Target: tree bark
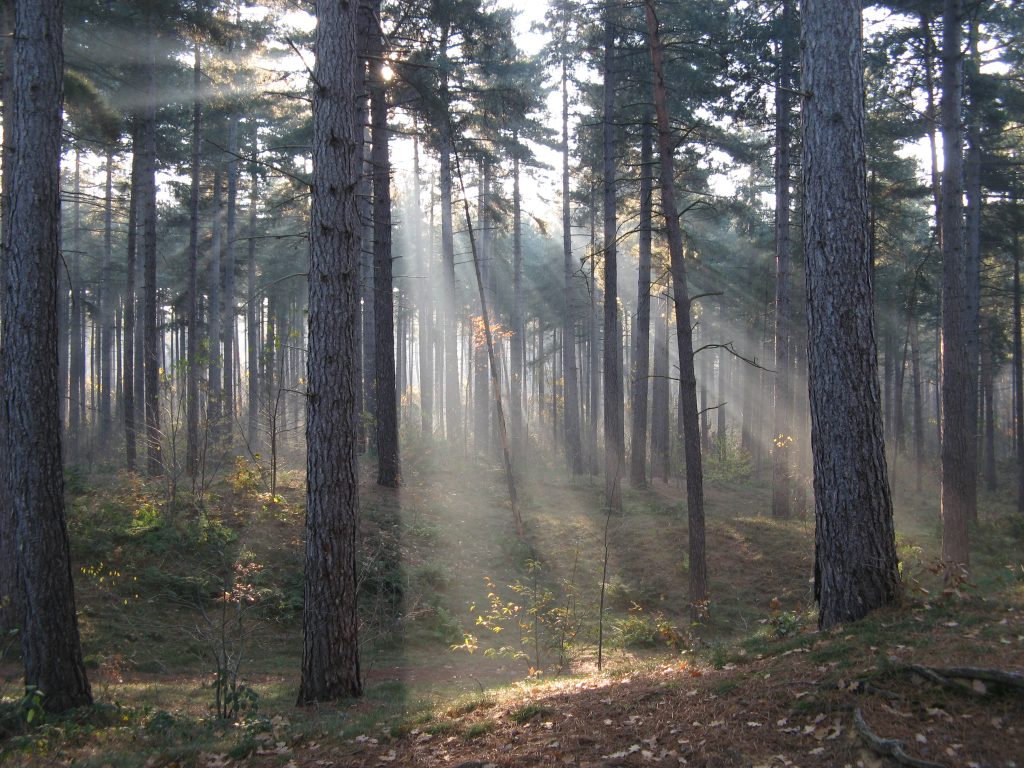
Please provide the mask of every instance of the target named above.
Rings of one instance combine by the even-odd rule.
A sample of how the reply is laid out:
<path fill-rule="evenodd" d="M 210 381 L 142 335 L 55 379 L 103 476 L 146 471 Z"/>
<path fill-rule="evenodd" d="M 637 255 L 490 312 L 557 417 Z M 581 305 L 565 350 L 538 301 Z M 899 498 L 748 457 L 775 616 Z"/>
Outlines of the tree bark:
<path fill-rule="evenodd" d="M 260 335 L 258 326 L 263 297 L 257 298 L 256 287 L 257 279 L 256 256 L 257 216 L 259 193 L 259 167 L 256 160 L 259 150 L 257 129 L 254 125 L 252 132 L 252 159 L 249 165 L 249 177 L 250 181 L 248 221 L 246 314 L 248 386 L 247 433 L 250 450 L 257 454 L 263 451 L 265 442 L 259 425 L 261 384 L 259 374 L 260 352 Z M 288 341 L 286 336 L 281 336 L 281 354 L 285 354 Z M 269 399 L 266 404 L 267 409 L 275 408 L 276 403 Z"/>
<path fill-rule="evenodd" d="M 209 363 L 208 372 L 207 428 L 213 435 L 220 436 L 222 429 L 222 360 L 221 345 L 222 337 L 221 328 L 223 316 L 221 297 L 223 243 L 222 232 L 222 172 L 219 162 L 215 165 L 212 190 L 213 206 L 211 229 L 211 251 L 209 271 L 209 297 L 207 338 Z"/>
<path fill-rule="evenodd" d="M 569 149 L 568 68 L 567 53 L 563 51 L 561 66 L 562 131 L 561 140 L 562 166 L 562 207 L 563 289 L 562 324 L 563 339 L 562 354 L 565 387 L 564 396 L 565 440 L 566 463 L 574 477 L 583 473 L 583 460 L 580 428 L 579 389 L 575 347 L 574 266 L 573 262 L 570 197 Z M 520 323 L 522 312 L 520 299 Z M 568 30 L 563 28 L 563 33 L 567 34 Z"/>
<path fill-rule="evenodd" d="M 160 348 L 158 344 L 156 266 L 157 232 L 156 189 L 156 135 L 157 131 L 156 102 L 157 85 L 156 50 L 150 52 L 147 68 L 147 91 L 150 95 L 142 120 L 142 133 L 143 143 L 140 199 L 143 248 L 143 340 L 144 402 L 147 454 L 147 474 L 152 477 L 163 473 L 159 403 Z"/>
<path fill-rule="evenodd" d="M 21 611 L 21 644 L 26 688 L 40 692 L 48 713 L 93 703 L 80 646 L 66 524 L 57 378 L 57 275 L 60 256 L 60 169 L 63 55 L 63 3 L 59 0 L 15 0 L 14 49 L 10 88 L 10 122 L 4 125 L 6 205 L 3 210 L 3 352 L 0 361 L 5 417 L 3 439 L 5 499 L 14 516 L 17 581 Z"/>
<path fill-rule="evenodd" d="M 374 18 L 369 37 L 371 42 L 370 87 L 372 118 L 373 218 L 374 290 L 374 328 L 377 336 L 375 345 L 376 401 L 376 425 L 378 457 L 378 484 L 385 487 L 398 487 L 400 478 L 398 419 L 394 335 L 394 301 L 392 272 L 391 207 L 391 168 L 389 150 L 387 86 L 384 76 L 384 47 L 383 32 L 380 27 L 381 0 L 372 0 Z"/>
<path fill-rule="evenodd" d="M 194 478 L 197 474 L 199 461 L 199 350 L 198 283 L 199 240 L 198 236 L 199 214 L 202 107 L 200 97 L 201 69 L 201 51 L 198 41 L 194 46 L 193 79 L 193 108 L 192 113 L 190 215 L 188 270 L 188 324 L 186 362 L 187 367 L 186 404 L 187 454 L 186 461 L 188 473 Z"/>
<path fill-rule="evenodd" d="M 942 327 L 941 470 L 942 556 L 948 579 L 958 578 L 969 566 L 967 523 L 974 515 L 976 504 L 970 457 L 975 436 L 970 433 L 969 403 L 968 398 L 971 375 L 966 322 L 967 292 L 966 288 L 963 202 L 963 136 L 961 117 L 963 57 L 961 47 L 962 0 L 945 0 L 943 25 L 942 122 L 944 164 L 942 176 Z"/>
<path fill-rule="evenodd" d="M 354 363 L 359 351 L 358 307 L 360 246 L 360 225 L 355 193 L 363 165 L 362 126 L 356 124 L 356 101 L 363 84 L 356 35 L 357 3 L 319 3 L 316 8 L 317 21 L 313 103 L 313 164 L 308 315 L 309 331 L 307 362 L 307 491 L 305 577 L 303 624 L 304 638 L 298 704 L 303 705 L 361 694 L 357 630 L 356 538 L 358 517 L 358 484 L 355 423 L 356 389 L 361 386 Z"/>
<path fill-rule="evenodd" d="M 772 498 L 772 517 L 787 518 L 791 515 L 792 483 L 792 448 L 794 437 L 791 408 L 790 353 L 790 316 L 792 311 L 790 299 L 790 273 L 791 251 L 790 214 L 791 201 L 790 184 L 792 99 L 796 25 L 792 0 L 783 0 L 781 21 L 779 79 L 775 92 L 776 130 L 775 190 L 776 196 L 775 223 L 776 265 L 774 402 L 773 413 L 772 458 L 773 475 Z"/>
<path fill-rule="evenodd" d="M 653 131 L 650 114 L 645 114 L 642 119 L 641 146 L 640 222 L 637 309 L 634 356 L 632 370 L 632 384 L 631 461 L 630 468 L 631 482 L 634 487 L 641 488 L 646 486 L 646 457 L 650 355 L 650 313 L 653 188 Z"/>
<path fill-rule="evenodd" d="M 113 428 L 112 388 L 114 379 L 112 375 L 114 338 L 114 309 L 116 295 L 113 291 L 113 282 L 111 277 L 113 201 L 113 171 L 114 145 L 107 147 L 105 163 L 104 209 L 103 220 L 104 232 L 103 251 L 99 289 L 100 362 L 99 369 L 99 435 L 101 445 L 105 447 L 109 445 Z"/>
<path fill-rule="evenodd" d="M 802 0 L 803 143 L 804 231 L 809 346 L 808 361 L 816 517 L 815 593 L 819 603 L 819 626 L 823 628 L 864 617 L 868 611 L 896 600 L 899 586 L 891 497 L 888 484 L 873 321 L 864 128 L 860 1 Z"/>
<path fill-rule="evenodd" d="M 654 354 L 651 425 L 650 435 L 651 445 L 651 477 L 658 477 L 667 484 L 670 474 L 670 450 L 669 433 L 670 429 L 669 396 L 670 389 L 669 376 L 669 331 L 668 327 L 670 311 L 668 291 L 664 291 L 659 301 L 659 311 L 655 321 Z"/>
<path fill-rule="evenodd" d="M 604 388 L 605 485 L 605 505 L 614 512 L 622 511 L 621 482 L 625 467 L 624 448 L 621 336 L 618 309 L 615 135 L 616 41 L 614 3 L 608 3 L 604 18 L 603 145 L 603 210 L 604 308 L 603 314 L 604 336 L 603 366 Z"/>
<path fill-rule="evenodd" d="M 238 153 L 238 116 L 232 113 L 228 118 L 227 136 L 226 197 L 226 228 L 222 262 L 223 276 L 221 329 L 223 348 L 222 366 L 223 370 L 221 438 L 230 446 L 232 438 L 236 413 L 235 400 L 235 358 L 236 324 L 235 289 L 237 223 Z"/>
<path fill-rule="evenodd" d="M 674 162 L 663 67 L 663 50 L 660 38 L 654 0 L 645 0 L 645 11 L 653 73 L 653 90 L 657 117 L 661 199 L 670 252 L 670 262 L 676 318 L 677 344 L 680 378 L 680 415 L 683 427 L 688 520 L 689 566 L 689 599 L 693 616 L 698 619 L 707 612 L 708 593 L 702 460 L 697 405 L 697 392 L 690 311 L 691 301 L 689 297 L 680 223 L 674 183 Z"/>

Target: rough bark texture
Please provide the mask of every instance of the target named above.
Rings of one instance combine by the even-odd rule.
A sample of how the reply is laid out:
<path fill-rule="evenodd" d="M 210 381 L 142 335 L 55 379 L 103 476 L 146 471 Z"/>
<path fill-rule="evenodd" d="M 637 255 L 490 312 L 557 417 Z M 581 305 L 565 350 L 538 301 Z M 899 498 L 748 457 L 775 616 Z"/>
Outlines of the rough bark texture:
<path fill-rule="evenodd" d="M 790 332 L 790 273 L 791 251 L 790 216 L 791 198 L 790 189 L 792 88 L 793 84 L 795 19 L 792 0 L 784 0 L 782 6 L 779 77 L 775 91 L 776 131 L 775 186 L 776 199 L 775 220 L 776 271 L 775 324 L 775 357 L 772 456 L 773 477 L 772 496 L 772 517 L 785 518 L 791 515 L 791 449 L 794 437 L 791 408 Z"/>
<path fill-rule="evenodd" d="M 646 484 L 646 460 L 650 351 L 650 295 L 652 227 L 653 151 L 653 131 L 649 114 L 644 114 L 641 139 L 641 166 L 639 257 L 637 307 L 634 355 L 632 369 L 632 385 L 631 398 L 632 404 L 630 477 L 633 487 L 643 488 Z"/>
<path fill-rule="evenodd" d="M 805 94 L 803 128 L 804 237 L 809 344 L 808 359 L 816 513 L 815 591 L 819 602 L 819 625 L 824 628 L 863 617 L 869 611 L 896 599 L 899 585 L 891 500 L 887 474 L 873 322 L 864 129 L 861 35 L 861 3 L 857 0 L 802 0 L 803 90 Z"/>
<path fill-rule="evenodd" d="M 670 253 L 670 266 L 675 307 L 680 384 L 679 416 L 682 422 L 687 496 L 689 560 L 689 598 L 692 612 L 696 618 L 705 613 L 708 599 L 708 585 L 705 540 L 705 521 L 702 460 L 697 402 L 697 392 L 689 298 L 682 237 L 674 184 L 674 162 L 663 66 L 663 51 L 660 39 L 654 0 L 645 0 L 645 11 L 653 73 L 653 89 L 657 117 L 661 199 Z"/>
<path fill-rule="evenodd" d="M 7 146 L 8 204 L 3 211 L 3 246 L 4 268 L 2 384 L 5 419 L 3 439 L 5 499 L 14 516 L 17 579 L 21 609 L 21 643 L 26 685 L 42 693 L 46 711 L 57 712 L 92 703 L 80 646 L 66 526 L 57 379 L 57 275 L 59 262 L 61 113 L 63 64 L 62 41 L 62 5 L 61 0 L 16 0 L 10 120 L 4 131 Z"/>
<path fill-rule="evenodd" d="M 972 516 L 976 501 L 973 495 L 974 484 L 969 458 L 973 450 L 969 443 L 975 439 L 969 432 L 968 401 L 970 370 L 966 327 L 966 293 L 964 261 L 963 168 L 963 133 L 961 123 L 962 79 L 963 61 L 961 50 L 962 0 L 946 0 L 944 10 L 943 64 L 942 77 L 943 98 L 941 107 L 944 163 L 942 178 L 941 215 L 943 269 L 942 280 L 942 340 L 941 461 L 942 558 L 949 578 L 956 578 L 968 565 L 968 521 Z"/>
<path fill-rule="evenodd" d="M 376 391 L 376 440 L 378 452 L 378 484 L 387 487 L 398 487 L 400 478 L 398 420 L 394 338 L 394 308 L 392 270 L 391 206 L 391 170 L 388 142 L 388 106 L 386 82 L 384 76 L 384 50 L 382 33 L 376 21 L 370 31 L 371 46 L 370 83 L 372 139 L 373 199 L 374 310 Z M 374 17 L 379 20 L 381 1 L 375 0 L 372 4 Z"/>
<path fill-rule="evenodd" d="M 358 316 L 360 233 L 355 191 L 362 169 L 362 131 L 355 121 L 357 95 L 362 86 L 356 36 L 357 4 L 353 3 L 318 3 L 313 101 L 313 168 L 310 242 L 307 427 L 307 477 L 306 556 L 303 625 L 304 635 L 299 704 L 327 701 L 361 693 L 357 632 L 356 538 L 358 514 L 355 414 L 356 389 L 361 386 L 354 363 L 359 352 Z"/>
<path fill-rule="evenodd" d="M 966 409 L 967 453 L 964 458 L 966 465 L 964 476 L 967 486 L 965 492 L 970 502 L 968 513 L 970 522 L 977 521 L 977 490 L 979 474 L 979 411 L 980 397 L 978 373 L 981 362 L 981 215 L 983 202 L 982 185 L 982 157 L 979 95 L 976 91 L 978 80 L 978 45 L 977 12 L 971 15 L 966 81 L 969 85 L 969 95 L 966 156 L 964 170 L 964 189 L 966 197 L 964 243 L 965 309 L 964 325 L 966 337 L 968 374 L 967 378 Z"/>
<path fill-rule="evenodd" d="M 604 382 L 605 490 L 605 505 L 616 513 L 622 509 L 621 483 L 624 472 L 623 386 L 620 324 L 618 312 L 617 279 L 616 169 L 615 164 L 615 100 L 616 72 L 614 3 L 610 3 L 605 11 L 604 30 L 603 177 L 603 182 L 604 332 L 603 370 Z"/>

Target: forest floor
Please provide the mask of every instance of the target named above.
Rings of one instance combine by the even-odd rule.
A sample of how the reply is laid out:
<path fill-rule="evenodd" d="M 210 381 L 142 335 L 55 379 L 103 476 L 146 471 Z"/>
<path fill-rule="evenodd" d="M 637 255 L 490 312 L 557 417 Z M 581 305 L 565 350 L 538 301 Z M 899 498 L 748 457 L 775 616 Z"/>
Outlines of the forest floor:
<path fill-rule="evenodd" d="M 707 551 L 712 600 L 706 620 L 692 624 L 686 601 L 686 524 L 680 488 L 662 484 L 624 492 L 625 514 L 609 518 L 602 512 L 600 479 L 567 480 L 556 474 L 561 462 L 539 453 L 521 482 L 525 535 L 516 538 L 499 467 L 416 445 L 404 457 L 405 486 L 396 492 L 376 488 L 367 464 L 362 493 L 361 612 L 365 697 L 336 706 L 295 709 L 301 646 L 303 483 L 300 473 L 286 472 L 274 497 L 260 474 L 242 462 L 200 495 L 148 484 L 101 467 L 69 476 L 69 523 L 83 644 L 97 706 L 65 716 L 51 716 L 20 696 L 16 637 L 0 644 L 0 760 L 4 765 L 163 766 L 528 766 L 752 765 L 777 766 L 882 765 L 896 743 L 869 739 L 897 739 L 912 758 L 939 765 L 1024 766 L 1024 696 L 1014 683 L 940 676 L 919 667 L 1024 671 L 1024 524 L 1013 515 L 1008 495 L 984 494 L 981 520 L 972 530 L 972 581 L 945 590 L 938 569 L 937 495 L 931 482 L 922 494 L 897 486 L 897 525 L 904 589 L 902 604 L 835 631 L 816 632 L 811 586 L 813 527 L 810 517 L 778 522 L 768 517 L 769 481 L 738 459 L 709 463 Z M 217 718 L 213 709 L 219 665 L 241 710 L 233 721 Z M 598 620 L 607 544 L 604 622 Z"/>

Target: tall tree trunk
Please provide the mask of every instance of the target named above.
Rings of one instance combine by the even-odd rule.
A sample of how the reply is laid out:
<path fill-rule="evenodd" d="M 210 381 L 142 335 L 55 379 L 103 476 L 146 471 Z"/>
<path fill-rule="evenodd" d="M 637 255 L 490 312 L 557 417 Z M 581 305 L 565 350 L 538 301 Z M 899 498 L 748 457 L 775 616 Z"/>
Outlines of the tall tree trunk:
<path fill-rule="evenodd" d="M 943 528 L 942 541 L 942 556 L 948 579 L 959 578 L 969 565 L 967 523 L 974 515 L 976 500 L 974 496 L 975 484 L 969 459 L 976 436 L 970 433 L 969 400 L 971 371 L 966 322 L 967 292 L 966 288 L 963 202 L 963 133 L 961 123 L 961 106 L 963 59 L 961 47 L 962 0 L 945 0 L 944 12 L 942 125 L 944 162 L 942 178 L 942 391 L 941 504 Z"/>
<path fill-rule="evenodd" d="M 218 438 L 222 430 L 222 355 L 221 351 L 223 310 L 221 296 L 223 250 L 222 223 L 223 212 L 222 203 L 222 178 L 221 163 L 215 165 L 212 190 L 213 206 L 211 229 L 211 252 L 208 276 L 209 290 L 208 325 L 207 339 L 209 364 L 208 371 L 207 430 Z"/>
<path fill-rule="evenodd" d="M 566 462 L 574 477 L 583 473 L 583 461 L 579 414 L 579 389 L 575 350 L 574 263 L 573 265 L 570 196 L 568 113 L 568 62 L 564 53 L 561 64 L 562 131 L 561 142 L 562 164 L 562 233 L 563 255 L 563 296 L 562 317 L 563 347 L 565 440 Z M 520 297 L 520 319 L 522 313 Z"/>
<path fill-rule="evenodd" d="M 422 205 L 420 195 L 419 137 L 414 134 L 413 139 L 414 178 L 412 187 L 414 244 L 417 269 L 416 295 L 418 331 L 418 354 L 421 430 L 423 436 L 431 436 L 433 432 L 433 378 L 431 306 L 432 285 L 430 279 L 431 271 L 429 254 L 425 255 L 422 242 Z"/>
<path fill-rule="evenodd" d="M 143 340 L 144 396 L 147 455 L 147 474 L 152 477 L 163 472 L 159 403 L 160 349 L 157 322 L 156 254 L 157 247 L 156 170 L 156 142 L 157 126 L 156 109 L 157 89 L 156 54 L 154 49 L 147 63 L 147 91 L 150 95 L 143 117 L 142 127 L 143 145 L 143 166 L 141 176 L 141 216 L 143 248 Z"/>
<path fill-rule="evenodd" d="M 924 451 L 924 409 L 922 391 L 922 376 L 918 324 L 917 318 L 913 317 L 911 321 L 910 330 L 910 343 L 912 378 L 913 400 L 914 459 L 915 465 L 915 490 L 919 492 L 923 489 Z"/>
<path fill-rule="evenodd" d="M 135 400 L 136 380 L 142 374 L 135 365 L 136 355 L 136 296 L 138 215 L 140 207 L 142 167 L 142 132 L 137 121 L 132 129 L 132 156 L 127 233 L 126 282 L 123 327 L 123 383 L 122 387 L 127 469 L 132 473 L 136 468 L 137 435 L 138 423 L 136 419 L 137 405 Z"/>
<path fill-rule="evenodd" d="M 815 593 L 819 603 L 819 627 L 824 628 L 863 617 L 868 611 L 897 599 L 899 584 L 891 499 L 887 475 L 873 321 L 864 128 L 861 2 L 802 1 L 803 142 L 804 240 L 809 347 L 808 358 L 816 512 Z"/>
<path fill-rule="evenodd" d="M 360 694 L 362 689 L 359 666 L 356 562 L 358 515 L 358 484 L 355 423 L 355 393 L 360 384 L 354 364 L 359 350 L 358 318 L 360 230 L 355 193 L 363 163 L 362 126 L 355 123 L 356 101 L 363 84 L 356 35 L 357 3 L 318 3 L 313 100 L 313 164 L 308 315 L 309 333 L 307 360 L 307 490 L 305 576 L 303 624 L 304 639 L 298 704 L 309 704 Z"/>
<path fill-rule="evenodd" d="M 226 196 L 226 228 L 222 262 L 223 276 L 221 332 L 223 343 L 222 431 L 220 436 L 231 446 L 236 413 L 235 398 L 235 362 L 236 322 L 235 291 L 237 223 L 238 156 L 238 115 L 232 114 L 228 117 L 227 138 Z"/>
<path fill-rule="evenodd" d="M 259 193 L 259 167 L 256 160 L 259 150 L 257 129 L 254 125 L 252 132 L 251 161 L 249 165 L 249 177 L 250 181 L 248 221 L 246 308 L 248 383 L 247 429 L 248 443 L 252 452 L 257 453 L 262 452 L 264 443 L 259 424 L 261 383 L 259 377 L 260 347 L 258 321 L 262 301 L 257 299 L 256 286 L 257 279 L 256 258 L 257 212 Z M 275 407 L 275 402 L 268 400 L 265 406 L 269 409 Z M 289 344 L 286 336 L 281 336 L 281 345 Z M 282 354 L 286 353 L 283 345 Z"/>
<path fill-rule="evenodd" d="M 968 507 L 969 522 L 977 521 L 977 489 L 979 474 L 979 449 L 981 437 L 979 427 L 979 373 L 981 361 L 981 332 L 980 293 L 981 265 L 980 240 L 981 210 L 983 202 L 981 176 L 982 157 L 980 115 L 982 97 L 977 93 L 979 64 L 977 14 L 986 3 L 980 2 L 969 23 L 969 55 L 966 74 L 969 96 L 967 128 L 967 149 L 964 170 L 964 183 L 966 199 L 964 247 L 965 293 L 965 313 L 964 322 L 966 333 L 967 359 L 966 425 L 968 453 L 963 457 L 966 464 L 964 478 L 967 482 L 966 495 L 975 502 Z"/>
<path fill-rule="evenodd" d="M 445 401 L 445 427 L 447 440 L 453 445 L 458 444 L 460 436 L 460 402 L 458 362 L 457 319 L 454 256 L 454 242 L 452 214 L 451 129 L 446 121 L 441 127 L 440 169 L 441 225 L 442 253 L 442 299 L 444 307 L 444 379 Z"/>
<path fill-rule="evenodd" d="M 984 473 L 987 489 L 994 492 L 998 486 L 995 450 L 995 421 L 996 415 L 994 378 L 995 380 L 995 367 L 993 358 L 994 322 L 993 318 L 986 318 L 981 343 L 981 380 L 984 423 Z"/>
<path fill-rule="evenodd" d="M 621 337 L 618 311 L 615 136 L 616 40 L 614 3 L 609 3 L 605 11 L 604 23 L 603 140 L 603 245 L 604 267 L 604 425 L 605 447 L 605 504 L 611 511 L 622 512 L 621 482 L 624 471 L 624 445 Z"/>
<path fill-rule="evenodd" d="M 663 482 L 668 483 L 670 471 L 670 450 L 669 433 L 670 429 L 669 398 L 669 331 L 668 327 L 670 311 L 668 291 L 663 291 L 657 306 L 659 310 L 655 321 L 651 427 L 651 477 L 659 477 Z"/>
<path fill-rule="evenodd" d="M 1014 446 L 1014 457 L 1017 470 L 1017 511 L 1024 514 L 1024 379 L 1024 367 L 1024 354 L 1022 338 L 1022 325 L 1020 224 L 1019 223 L 1014 234 L 1013 258 L 1014 262 L 1013 295 L 1013 353 L 1012 357 L 1014 393 L 1014 411 L 1013 416 L 1015 441 Z M 1020 221 L 1020 206 L 1018 201 L 1014 198 L 1014 209 L 1018 222 Z"/>
<path fill-rule="evenodd" d="M 513 283 L 512 336 L 510 346 L 510 391 L 511 439 L 513 456 L 517 461 L 521 461 L 525 452 L 526 441 L 524 432 L 523 393 L 525 357 L 525 330 L 523 308 L 523 273 L 521 179 L 521 165 L 518 151 L 513 158 Z"/>
<path fill-rule="evenodd" d="M 472 330 L 471 358 L 473 385 L 473 426 L 474 444 L 478 455 L 487 455 L 490 441 L 490 399 L 487 394 L 489 374 L 488 369 L 488 353 L 483 343 L 482 328 L 478 328 L 474 320 Z M 489 213 L 490 199 L 490 168 L 486 159 L 480 162 L 480 178 L 477 213 L 478 243 L 481 276 L 486 290 L 489 283 L 490 262 Z"/>
<path fill-rule="evenodd" d="M 199 326 L 198 275 L 199 245 L 198 229 L 199 225 L 199 215 L 202 106 L 200 98 L 201 70 L 201 50 L 198 42 L 194 44 L 191 168 L 189 252 L 188 262 L 187 349 L 186 421 L 187 425 L 187 470 L 192 477 L 197 476 L 199 461 Z"/>
<path fill-rule="evenodd" d="M 680 378 L 680 409 L 685 453 L 689 556 L 689 599 L 693 615 L 698 618 L 706 612 L 708 593 L 702 460 L 697 405 L 697 393 L 690 312 L 691 302 L 688 291 L 681 230 L 674 183 L 674 162 L 663 66 L 663 50 L 660 38 L 654 0 L 645 0 L 645 11 L 653 73 L 653 89 L 657 117 L 661 199 L 670 251 L 670 266 L 676 315 L 677 344 Z"/>
<path fill-rule="evenodd" d="M 634 358 L 632 367 L 631 473 L 631 483 L 640 489 L 646 485 L 646 457 L 650 351 L 650 296 L 653 194 L 653 131 L 650 114 L 645 114 L 642 119 L 641 144 L 640 225 L 637 309 Z"/>
<path fill-rule="evenodd" d="M 107 147 L 105 162 L 104 211 L 103 225 L 104 231 L 103 252 L 99 285 L 98 306 L 100 337 L 99 372 L 99 433 L 101 449 L 107 450 L 110 443 L 113 427 L 112 390 L 112 376 L 114 335 L 114 308 L 116 296 L 111 279 L 113 199 L 113 167 L 114 145 Z"/>
<path fill-rule="evenodd" d="M 13 64 L 6 94 L 12 100 L 4 128 L 6 201 L 2 213 L 4 285 L 2 354 L 0 358 L 4 418 L 2 439 L 6 508 L 13 512 L 17 583 L 21 613 L 21 644 L 26 686 L 41 692 L 47 713 L 93 703 L 80 646 L 66 524 L 57 377 L 57 275 L 59 261 L 63 3 L 59 0 L 15 0 L 14 7 Z"/>
<path fill-rule="evenodd" d="M 372 108 L 372 155 L 373 181 L 374 327 L 377 336 L 375 346 L 376 355 L 375 370 L 377 384 L 376 439 L 378 451 L 378 484 L 387 487 L 398 487 L 400 479 L 398 421 L 394 336 L 394 301 L 392 272 L 391 209 L 391 168 L 389 150 L 387 89 L 384 74 L 384 47 L 383 32 L 380 27 L 381 0 L 372 0 L 373 14 L 376 20 L 370 30 L 371 52 L 370 77 L 370 93 Z"/>
<path fill-rule="evenodd" d="M 790 189 L 792 98 L 794 75 L 796 22 L 792 0 L 784 0 L 781 11 L 779 80 L 775 90 L 776 132 L 775 185 L 776 200 L 775 221 L 776 269 L 774 405 L 773 414 L 772 460 L 773 472 L 772 517 L 785 518 L 791 516 L 793 419 L 790 406 L 792 398 L 790 375 L 790 318 L 792 311 L 790 296 L 791 237 L 790 228 L 791 194 Z"/>
<path fill-rule="evenodd" d="M 79 458 L 79 444 L 83 427 L 82 419 L 83 405 L 81 388 L 84 380 L 84 348 L 82 344 L 84 294 L 82 290 L 81 250 L 81 151 L 76 146 L 74 157 L 72 233 L 70 294 L 71 298 L 69 333 L 69 348 L 68 363 L 70 383 L 69 388 L 69 411 L 67 437 L 67 450 L 73 461 Z"/>

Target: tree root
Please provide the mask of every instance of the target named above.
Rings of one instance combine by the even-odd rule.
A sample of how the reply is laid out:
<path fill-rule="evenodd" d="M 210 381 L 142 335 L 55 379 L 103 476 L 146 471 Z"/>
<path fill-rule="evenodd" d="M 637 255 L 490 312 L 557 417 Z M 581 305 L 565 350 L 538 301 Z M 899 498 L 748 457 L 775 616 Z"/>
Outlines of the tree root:
<path fill-rule="evenodd" d="M 988 694 L 986 686 L 977 687 L 971 686 L 959 681 L 967 680 L 998 685 L 1019 693 L 1024 692 L 1024 674 L 997 669 L 969 667 L 953 667 L 947 668 L 933 667 L 912 664 L 906 665 L 906 669 L 930 681 L 940 685 L 980 696 Z"/>
<path fill-rule="evenodd" d="M 854 712 L 854 727 L 872 750 L 878 754 L 890 757 L 902 765 L 914 768 L 946 768 L 941 764 L 912 757 L 904 751 L 904 743 L 898 740 L 881 738 L 872 731 L 864 719 L 861 709 L 857 707 Z"/>

